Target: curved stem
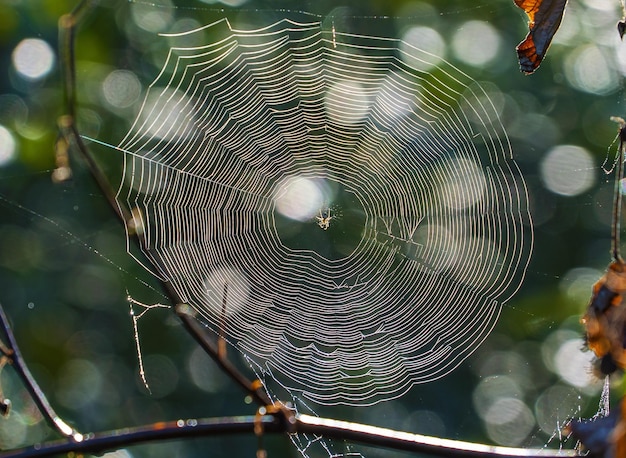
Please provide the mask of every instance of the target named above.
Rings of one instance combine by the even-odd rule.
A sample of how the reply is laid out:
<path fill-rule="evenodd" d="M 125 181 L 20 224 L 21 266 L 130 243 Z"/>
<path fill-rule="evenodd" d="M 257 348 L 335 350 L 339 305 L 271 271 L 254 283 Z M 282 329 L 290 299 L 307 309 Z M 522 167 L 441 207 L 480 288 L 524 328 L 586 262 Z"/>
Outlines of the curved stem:
<path fill-rule="evenodd" d="M 79 453 L 97 453 L 141 443 L 196 437 L 207 437 L 229 434 L 248 434 L 253 432 L 258 425 L 262 424 L 264 432 L 270 434 L 295 432 L 348 440 L 370 445 L 414 452 L 419 452 L 434 456 L 466 458 L 471 457 L 494 458 L 512 458 L 569 457 L 580 456 L 575 450 L 526 449 L 494 446 L 445 439 L 402 432 L 360 424 L 304 415 L 294 418 L 291 425 L 284 424 L 279 416 L 265 415 L 259 418 L 252 416 L 181 420 L 86 435 L 81 442 L 61 441 L 43 443 L 36 446 L 0 453 L 0 458 L 17 458 L 46 457 L 70 452 Z"/>
<path fill-rule="evenodd" d="M 8 342 L 8 351 L 11 364 L 25 385 L 36 405 L 51 426 L 55 429 L 62 435 L 79 441 L 83 436 L 59 417 L 47 399 L 45 395 L 30 372 L 22 356 L 16 340 L 2 305 L 0 303 L 0 323 Z"/>
<path fill-rule="evenodd" d="M 83 0 L 72 13 L 64 15 L 59 21 L 61 53 L 64 71 L 66 114 L 59 119 L 59 127 L 67 145 L 73 145 L 86 162 L 91 173 L 97 184 L 121 222 L 125 225 L 132 219 L 132 212 L 125 206 L 117 200 L 109 182 L 93 156 L 83 141 L 76 123 L 76 109 L 77 103 L 76 84 L 75 49 L 76 30 L 82 19 L 94 8 L 96 1 L 92 0 Z M 272 405 L 271 401 L 258 382 L 249 380 L 230 363 L 226 357 L 225 351 L 220 351 L 220 346 L 225 347 L 223 342 L 217 345 L 208 339 L 204 328 L 197 322 L 195 318 L 187 313 L 177 313 L 188 331 L 227 374 L 249 393 L 256 402 L 261 405 Z M 162 285 L 173 303 L 178 304 L 182 302 L 169 282 L 161 281 Z M 145 240 L 141 233 L 135 232 L 133 239 L 142 247 L 146 247 Z M 223 340 L 223 335 L 218 338 Z"/>
<path fill-rule="evenodd" d="M 149 425 L 86 435 L 81 442 L 69 441 L 57 441 L 38 444 L 34 446 L 0 453 L 0 458 L 17 458 L 46 457 L 70 453 L 78 454 L 83 453 L 100 453 L 141 443 L 197 437 L 206 437 L 229 434 L 243 434 L 252 433 L 256 424 L 261 421 L 266 432 L 271 433 L 283 432 L 284 428 L 280 426 L 280 422 L 274 416 L 265 416 L 259 420 L 253 416 L 244 416 L 242 417 L 231 417 L 182 420 L 156 423 Z"/>
<path fill-rule="evenodd" d="M 624 263 L 621 253 L 620 232 L 622 197 L 622 181 L 624 173 L 624 158 L 626 142 L 626 121 L 618 117 L 612 117 L 611 120 L 616 122 L 620 125 L 619 130 L 619 146 L 614 191 L 612 230 L 612 245 L 611 249 L 613 260 L 622 264 Z"/>

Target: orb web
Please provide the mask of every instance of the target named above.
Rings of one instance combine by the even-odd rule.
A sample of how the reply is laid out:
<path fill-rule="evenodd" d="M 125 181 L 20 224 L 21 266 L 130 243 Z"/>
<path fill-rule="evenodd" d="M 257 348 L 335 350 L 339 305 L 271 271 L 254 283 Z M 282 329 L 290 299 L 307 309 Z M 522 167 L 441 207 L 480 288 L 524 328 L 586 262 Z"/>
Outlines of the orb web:
<path fill-rule="evenodd" d="M 161 71 L 148 90 L 136 120 L 118 148 L 124 156 L 124 169 L 117 199 L 134 210 L 128 231 L 140 231 L 145 239 L 142 250 L 177 294 L 244 355 L 263 379 L 273 380 L 296 396 L 319 404 L 366 405 L 400 396 L 412 386 L 444 377 L 476 349 L 494 327 L 503 303 L 517 290 L 524 275 L 532 244 L 525 185 L 512 156 L 510 145 L 493 105 L 480 85 L 446 62 L 399 40 L 343 33 L 320 22 L 297 22 L 286 19 L 256 30 L 237 30 L 225 19 L 195 30 L 160 37 L 172 45 Z M 198 46 L 175 45 L 197 34 L 213 37 L 210 43 Z"/>

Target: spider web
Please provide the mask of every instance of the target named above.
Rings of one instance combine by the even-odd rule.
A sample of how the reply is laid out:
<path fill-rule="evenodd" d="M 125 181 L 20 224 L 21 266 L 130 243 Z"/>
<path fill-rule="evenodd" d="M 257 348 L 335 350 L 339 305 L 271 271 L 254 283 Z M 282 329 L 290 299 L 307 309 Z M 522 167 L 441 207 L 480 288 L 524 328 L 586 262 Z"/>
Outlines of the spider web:
<path fill-rule="evenodd" d="M 416 384 L 430 382 L 448 374 L 478 347 L 495 325 L 503 305 L 520 287 L 533 245 L 525 186 L 497 113 L 482 87 L 438 57 L 398 40 L 340 32 L 332 23 L 307 20 L 300 22 L 284 19 L 257 30 L 236 30 L 226 18 L 198 29 L 159 37 L 171 46 L 160 73 L 150 86 L 133 126 L 117 148 L 123 154 L 124 168 L 117 199 L 134 210 L 127 232 L 141 231 L 145 239 L 144 253 L 177 294 L 244 355 L 264 382 L 285 388 L 293 397 L 323 405 L 368 405 L 400 396 Z M 184 43 L 209 36 L 209 43 L 191 47 Z"/>

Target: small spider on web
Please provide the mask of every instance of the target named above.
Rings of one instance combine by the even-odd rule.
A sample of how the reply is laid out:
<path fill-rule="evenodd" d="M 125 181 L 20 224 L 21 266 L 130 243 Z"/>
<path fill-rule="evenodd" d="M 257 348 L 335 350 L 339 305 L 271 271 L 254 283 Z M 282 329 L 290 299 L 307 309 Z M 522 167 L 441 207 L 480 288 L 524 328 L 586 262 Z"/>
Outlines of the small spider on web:
<path fill-rule="evenodd" d="M 617 371 L 626 369 L 626 305 L 624 305 L 624 296 L 626 292 L 626 264 L 621 254 L 620 245 L 620 227 L 622 196 L 622 182 L 624 171 L 624 150 L 626 146 L 626 120 L 612 116 L 611 120 L 619 124 L 619 144 L 615 182 L 612 230 L 612 242 L 611 253 L 613 258 L 604 275 L 593 287 L 593 294 L 582 321 L 586 332 L 586 344 L 597 358 L 596 365 L 599 373 L 608 377 Z M 607 416 L 600 416 L 587 422 L 574 421 L 570 426 L 574 434 L 594 456 L 611 457 L 626 456 L 626 420 L 625 413 L 626 398 L 623 398 L 620 406 Z"/>
<path fill-rule="evenodd" d="M 332 210 L 329 206 L 324 211 L 320 207 L 318 215 L 315 216 L 318 226 L 325 231 L 329 229 L 331 221 L 336 217 L 332 214 Z"/>

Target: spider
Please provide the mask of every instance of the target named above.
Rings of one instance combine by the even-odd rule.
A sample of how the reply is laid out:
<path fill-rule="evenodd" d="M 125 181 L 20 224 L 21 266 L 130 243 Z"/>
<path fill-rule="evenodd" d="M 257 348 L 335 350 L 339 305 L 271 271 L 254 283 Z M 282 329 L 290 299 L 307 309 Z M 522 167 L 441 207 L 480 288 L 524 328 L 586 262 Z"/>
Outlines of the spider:
<path fill-rule="evenodd" d="M 319 213 L 320 214 L 315 217 L 317 221 L 318 226 L 324 230 L 328 229 L 330 225 L 330 221 L 334 218 L 331 213 L 331 208 L 326 208 L 328 209 L 324 213 L 320 208 Z"/>

